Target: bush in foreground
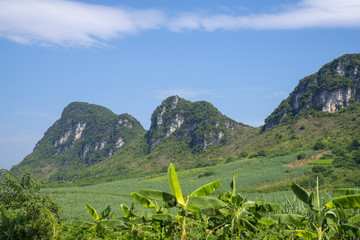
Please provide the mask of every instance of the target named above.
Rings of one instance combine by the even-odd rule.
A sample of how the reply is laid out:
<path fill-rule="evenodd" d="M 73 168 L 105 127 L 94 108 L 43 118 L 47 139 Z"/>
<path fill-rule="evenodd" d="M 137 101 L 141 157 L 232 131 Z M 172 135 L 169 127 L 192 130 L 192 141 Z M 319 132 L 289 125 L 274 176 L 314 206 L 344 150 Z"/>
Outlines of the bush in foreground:
<path fill-rule="evenodd" d="M 24 173 L 21 179 L 18 178 L 7 170 L 3 170 L 0 172 L 5 172 L 5 176 L 0 183 L 0 239 L 53 239 L 56 235 L 58 224 L 58 214 L 59 208 L 49 197 L 40 193 L 40 182 L 28 172 Z"/>

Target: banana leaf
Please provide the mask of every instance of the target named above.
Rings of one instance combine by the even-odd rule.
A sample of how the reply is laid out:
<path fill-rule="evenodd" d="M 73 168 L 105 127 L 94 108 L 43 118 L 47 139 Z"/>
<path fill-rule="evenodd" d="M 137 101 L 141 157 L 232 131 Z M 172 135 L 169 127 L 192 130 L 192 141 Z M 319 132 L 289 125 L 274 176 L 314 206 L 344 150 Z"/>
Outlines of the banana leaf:
<path fill-rule="evenodd" d="M 177 202 L 184 207 L 185 207 L 186 204 L 185 203 L 182 192 L 180 186 L 175 169 L 173 164 L 171 162 L 168 169 L 168 182 L 172 195 L 174 195 L 176 199 Z"/>
<path fill-rule="evenodd" d="M 357 215 L 348 219 L 349 223 L 353 224 L 357 224 L 360 223 L 360 214 Z"/>
<path fill-rule="evenodd" d="M 221 186 L 221 180 L 217 180 L 217 181 L 212 182 L 205 185 L 197 189 L 192 193 L 191 192 L 190 196 L 206 196 L 214 192 L 217 188 Z"/>
<path fill-rule="evenodd" d="M 356 194 L 358 195 L 348 195 L 336 198 L 326 204 L 326 206 L 330 208 L 330 209 L 335 208 L 343 209 L 358 208 L 360 207 L 360 194 Z"/>
<path fill-rule="evenodd" d="M 317 239 L 317 234 L 306 230 L 296 230 L 296 231 L 298 235 L 306 240 L 313 240 Z"/>
<path fill-rule="evenodd" d="M 291 186 L 291 188 L 294 193 L 300 200 L 309 205 L 311 204 L 312 200 L 312 194 L 308 193 L 306 190 L 295 183 L 293 182 Z"/>
<path fill-rule="evenodd" d="M 209 208 L 218 209 L 223 208 L 227 206 L 227 204 L 220 200 L 216 198 L 210 197 L 197 196 L 193 196 L 189 198 L 189 203 L 194 206 L 199 208 L 206 209 L 211 209 Z"/>
<path fill-rule="evenodd" d="M 174 221 L 176 220 L 176 216 L 175 216 L 171 214 L 153 214 L 152 217 L 153 219 L 157 220 L 166 221 L 164 220 Z"/>
<path fill-rule="evenodd" d="M 101 222 L 102 226 L 114 229 L 118 227 L 124 226 L 124 222 L 118 219 L 112 219 L 110 220 L 105 220 Z"/>
<path fill-rule="evenodd" d="M 125 204 L 120 204 L 120 207 L 123 213 L 124 213 L 124 217 L 127 218 L 130 216 L 130 208 Z"/>
<path fill-rule="evenodd" d="M 72 220 L 74 221 L 64 223 L 64 226 L 69 228 L 70 227 L 76 227 L 86 229 L 88 229 L 96 225 L 94 224 L 96 223 L 87 222 L 89 221 L 79 220 Z"/>
<path fill-rule="evenodd" d="M 155 190 L 141 189 L 140 192 L 140 194 L 147 198 L 159 201 L 162 201 L 167 202 L 172 200 L 176 200 L 174 196 L 169 193 L 162 191 Z"/>
<path fill-rule="evenodd" d="M 100 215 L 100 220 L 103 219 L 104 219 L 109 216 L 109 215 L 111 212 L 111 210 L 110 205 L 102 211 Z"/>
<path fill-rule="evenodd" d="M 359 227 L 347 224 L 343 224 L 345 225 L 342 225 L 342 229 L 343 229 L 347 236 L 351 236 L 360 237 L 360 229 Z"/>
<path fill-rule="evenodd" d="M 296 225 L 301 223 L 305 218 L 306 217 L 296 214 L 274 214 L 269 217 L 275 222 L 278 224 L 283 224 Z"/>
<path fill-rule="evenodd" d="M 134 199 L 137 202 L 143 206 L 147 208 L 155 208 L 155 204 L 153 202 L 142 195 L 135 192 L 132 192 L 131 195 Z"/>
<path fill-rule="evenodd" d="M 91 215 L 94 220 L 98 221 L 99 219 L 99 217 L 96 211 L 93 207 L 88 204 L 86 204 L 86 208 L 89 215 Z"/>
<path fill-rule="evenodd" d="M 360 194 L 360 189 L 358 188 L 338 188 L 340 189 L 336 189 L 333 191 L 336 196 L 340 197 L 346 195 L 353 195 Z"/>

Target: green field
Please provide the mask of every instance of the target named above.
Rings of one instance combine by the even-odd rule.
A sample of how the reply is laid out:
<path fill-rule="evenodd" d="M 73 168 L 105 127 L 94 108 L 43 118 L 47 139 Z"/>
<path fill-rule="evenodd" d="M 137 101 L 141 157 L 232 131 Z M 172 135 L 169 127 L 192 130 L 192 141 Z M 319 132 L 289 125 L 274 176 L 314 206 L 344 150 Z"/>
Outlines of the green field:
<path fill-rule="evenodd" d="M 331 165 L 334 160 L 335 159 L 319 159 L 317 160 L 316 160 L 312 162 L 311 162 L 308 164 L 306 164 L 310 167 L 322 165 L 323 166 L 327 166 Z"/>
<path fill-rule="evenodd" d="M 297 153 L 285 156 L 270 158 L 266 158 L 248 159 L 227 164 L 183 171 L 178 173 L 181 186 L 185 195 L 190 193 L 197 188 L 207 183 L 220 179 L 222 180 L 222 185 L 214 194 L 230 190 L 233 171 L 237 171 L 237 188 L 243 190 L 243 196 L 250 198 L 259 198 L 256 194 L 247 193 L 251 190 L 264 185 L 279 182 L 288 179 L 292 179 L 303 175 L 307 168 L 301 167 L 289 168 L 282 165 L 296 160 Z M 139 192 L 140 189 L 153 189 L 169 191 L 166 175 L 165 174 L 143 178 L 136 178 L 117 181 L 88 186 L 78 187 L 44 188 L 43 191 L 51 195 L 54 200 L 59 203 L 62 209 L 62 215 L 65 219 L 76 218 L 89 218 L 84 205 L 88 203 L 97 209 L 101 210 L 110 205 L 115 214 L 120 212 L 120 203 L 130 204 L 135 201 L 130 197 L 131 192 Z M 285 193 L 277 193 L 266 195 L 264 194 L 259 197 L 265 200 L 281 202 L 285 199 L 292 197 L 291 194 L 281 196 Z M 197 177 L 209 171 L 212 175 L 205 177 Z M 308 156 L 313 152 L 309 151 Z"/>

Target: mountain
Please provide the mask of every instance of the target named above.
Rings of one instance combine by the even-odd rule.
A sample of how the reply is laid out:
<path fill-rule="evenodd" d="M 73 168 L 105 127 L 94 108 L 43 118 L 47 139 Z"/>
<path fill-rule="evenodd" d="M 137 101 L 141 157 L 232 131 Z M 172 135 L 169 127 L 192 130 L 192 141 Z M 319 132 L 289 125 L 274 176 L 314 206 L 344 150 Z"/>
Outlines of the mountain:
<path fill-rule="evenodd" d="M 45 177 L 52 181 L 75 182 L 86 184 L 163 172 L 172 161 L 179 170 L 208 166 L 239 160 L 246 157 L 251 158 L 266 156 L 277 156 L 310 149 L 332 149 L 338 146 L 344 146 L 355 140 L 360 140 L 360 54 L 347 54 L 321 67 L 318 72 L 302 79 L 290 95 L 266 118 L 264 127 L 254 128 L 237 122 L 224 115 L 210 103 L 204 101 L 190 102 L 178 96 L 171 96 L 164 100 L 152 113 L 150 130 L 146 131 L 136 119 L 128 114 L 117 115 L 108 109 L 99 105 L 77 102 L 69 104 L 64 110 L 60 118 L 45 132 L 44 136 L 36 145 L 32 153 L 10 171 L 18 174 L 29 168 L 40 177 Z"/>
<path fill-rule="evenodd" d="M 222 150 L 234 144 L 236 136 L 244 136 L 250 131 L 254 131 L 254 128 L 236 122 L 220 113 L 212 104 L 203 101 L 191 102 L 177 96 L 171 96 L 162 102 L 153 113 L 151 119 L 151 126 L 149 131 L 145 131 L 139 122 L 129 114 L 116 115 L 107 108 L 97 105 L 79 102 L 71 103 L 64 109 L 60 119 L 55 122 L 46 132 L 43 137 L 36 145 L 32 153 L 27 156 L 23 161 L 11 170 L 16 173 L 20 173 L 26 169 L 30 169 L 39 176 L 48 178 L 55 181 L 66 181 L 78 179 L 98 177 L 131 176 L 149 171 L 159 171 L 171 161 L 181 163 L 183 167 L 190 168 L 195 163 L 206 166 L 208 160 L 229 155 Z"/>
<path fill-rule="evenodd" d="M 200 150 L 204 150 L 209 147 L 225 141 L 229 131 L 233 129 L 236 122 L 223 115 L 210 103 L 203 101 L 195 102 L 193 103 L 177 96 L 172 96 L 165 100 L 153 113 L 151 119 L 151 126 L 149 131 L 146 136 L 148 140 L 148 144 L 153 148 L 166 138 L 173 134 L 183 141 L 188 141 L 191 148 L 197 148 Z"/>
<path fill-rule="evenodd" d="M 265 119 L 264 131 L 274 126 L 292 119 L 296 115 L 306 110 L 312 109 L 317 111 L 330 112 L 335 112 L 352 103 L 360 101 L 360 54 L 346 54 L 321 67 L 318 72 L 302 79 L 287 99 L 283 100 L 279 106 L 274 110 L 272 114 Z"/>
<path fill-rule="evenodd" d="M 18 172 L 30 167 L 38 176 L 48 177 L 56 173 L 62 167 L 67 167 L 77 169 L 96 164 L 106 158 L 114 154 L 140 135 L 144 135 L 145 131 L 139 122 L 133 117 L 128 114 L 117 115 L 108 109 L 104 107 L 97 105 L 80 102 L 73 102 L 66 107 L 63 111 L 60 119 L 55 122 L 45 133 L 42 139 L 36 145 L 32 153 L 26 157 L 21 163 L 13 168 L 12 171 Z"/>

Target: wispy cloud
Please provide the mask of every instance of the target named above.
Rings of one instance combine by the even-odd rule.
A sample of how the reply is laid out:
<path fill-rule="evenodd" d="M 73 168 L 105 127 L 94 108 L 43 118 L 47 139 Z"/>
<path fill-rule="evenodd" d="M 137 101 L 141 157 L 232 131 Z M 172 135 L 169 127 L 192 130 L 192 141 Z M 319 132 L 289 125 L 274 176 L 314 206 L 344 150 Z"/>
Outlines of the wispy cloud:
<path fill-rule="evenodd" d="M 199 30 L 204 31 L 255 29 L 262 30 L 285 29 L 322 28 L 360 28 L 360 0 L 302 0 L 295 4 L 284 7 L 276 13 L 243 15 L 229 14 L 207 14 L 202 11 L 196 12 L 179 13 L 174 16 L 169 16 L 164 12 L 156 9 L 140 10 L 83 3 L 74 1 L 60 0 L 0 0 L 0 36 L 22 44 L 55 45 L 77 47 L 88 47 L 106 45 L 109 41 L 144 31 L 159 29 L 166 29 L 172 31 Z"/>
<path fill-rule="evenodd" d="M 155 93 L 154 97 L 161 99 L 164 99 L 170 96 L 177 95 L 180 97 L 190 99 L 205 97 L 210 95 L 214 95 L 212 93 L 212 91 L 205 89 L 185 88 L 173 88 L 175 89 L 170 89 L 160 90 Z"/>
<path fill-rule="evenodd" d="M 63 0 L 0 0 L 0 36 L 4 37 L 16 42 L 24 44 L 44 44 L 70 46 L 77 46 L 88 47 L 96 45 L 101 45 L 106 41 L 145 30 L 156 29 L 164 20 L 163 14 L 155 10 L 138 10 L 103 6 Z"/>
<path fill-rule="evenodd" d="M 176 19 L 169 24 L 170 29 L 177 31 L 188 30 L 203 30 L 207 31 L 222 30 L 254 29 L 261 30 L 288 29 L 319 28 L 339 28 L 360 27 L 360 1 L 356 0 L 301 0 L 298 4 L 285 7 L 279 13 L 265 14 L 254 14 L 247 16 L 225 15 L 199 15 L 195 13 L 186 13 L 182 14 Z"/>

